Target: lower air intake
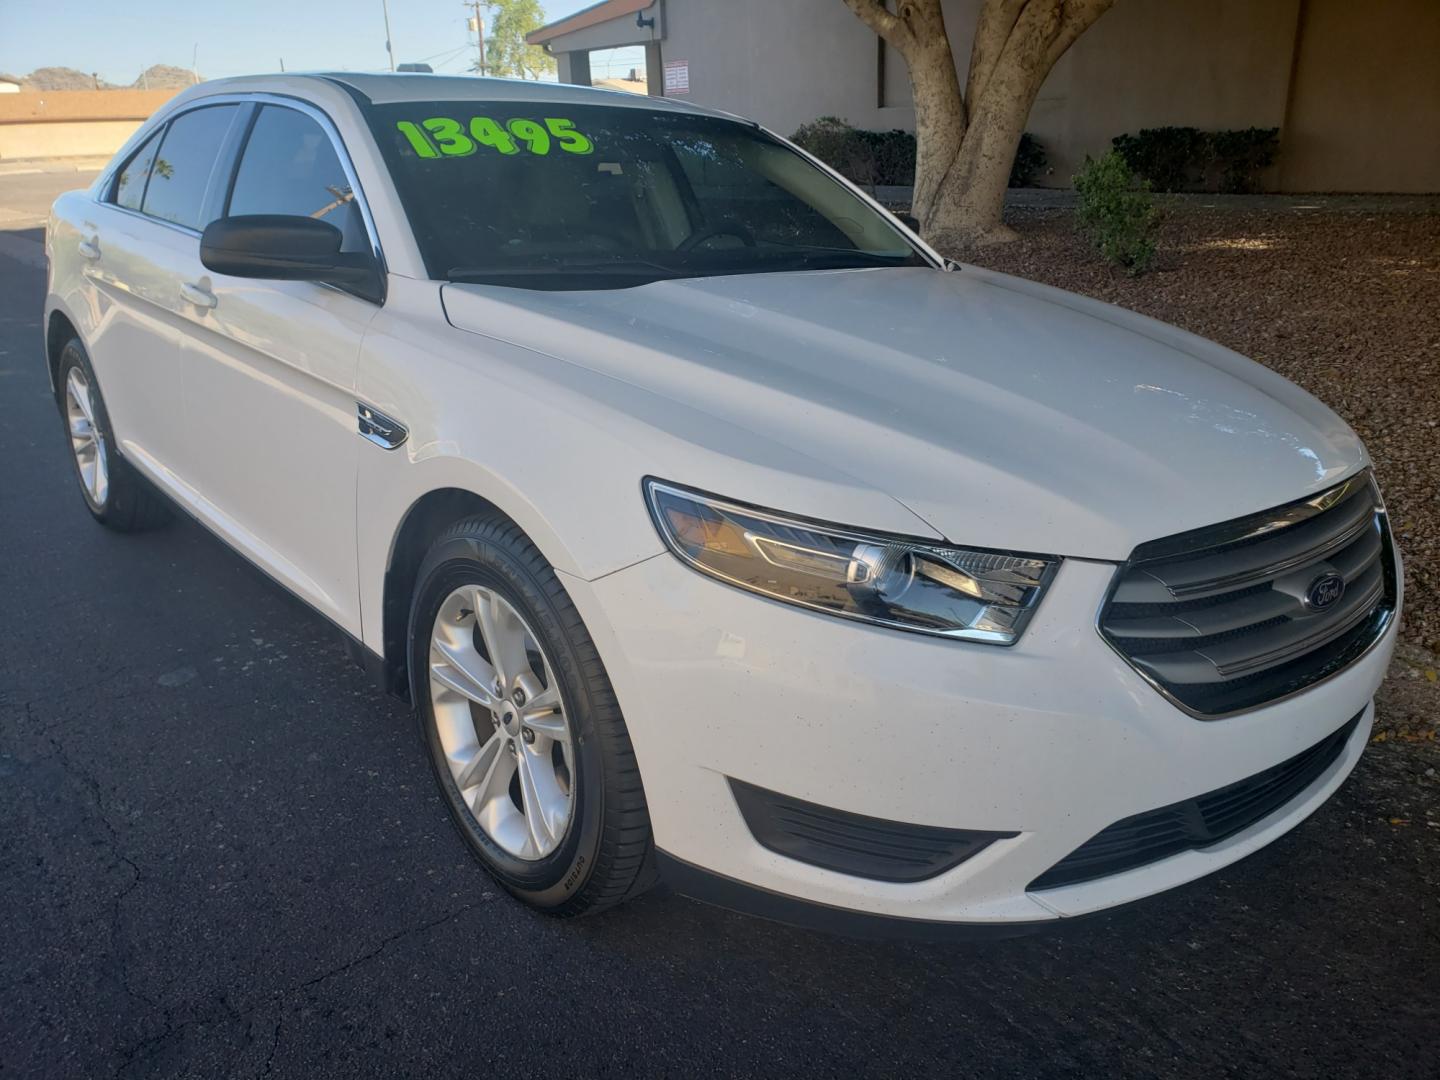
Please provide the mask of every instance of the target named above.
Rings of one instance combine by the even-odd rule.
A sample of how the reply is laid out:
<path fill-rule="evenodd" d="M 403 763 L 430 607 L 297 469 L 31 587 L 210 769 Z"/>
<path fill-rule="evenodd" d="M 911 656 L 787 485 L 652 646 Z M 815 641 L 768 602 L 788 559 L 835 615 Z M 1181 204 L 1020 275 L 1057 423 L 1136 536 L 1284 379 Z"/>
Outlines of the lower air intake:
<path fill-rule="evenodd" d="M 872 880 L 908 882 L 934 877 L 958 865 L 998 839 L 1013 837 L 1018 833 L 959 830 L 902 823 L 852 814 L 795 799 L 733 779 L 730 786 L 744 819 L 757 841 L 771 851 L 818 867 Z"/>
<path fill-rule="evenodd" d="M 1300 796 L 1339 758 L 1363 715 L 1363 710 L 1334 733 L 1299 754 L 1252 777 L 1202 795 L 1124 819 L 1103 830 L 1031 883 L 1030 890 L 1042 890 L 1080 883 L 1135 869 L 1188 850 L 1201 849 L 1218 843 L 1259 822 Z"/>

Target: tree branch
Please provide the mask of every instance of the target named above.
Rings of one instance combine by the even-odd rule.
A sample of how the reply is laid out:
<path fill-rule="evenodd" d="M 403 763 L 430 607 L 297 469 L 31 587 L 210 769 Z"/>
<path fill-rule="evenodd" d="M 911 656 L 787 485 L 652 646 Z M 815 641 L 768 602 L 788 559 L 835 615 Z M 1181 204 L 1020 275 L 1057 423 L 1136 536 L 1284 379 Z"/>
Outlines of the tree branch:
<path fill-rule="evenodd" d="M 888 10 L 882 0 L 844 0 L 847 6 L 867 25 L 890 45 L 904 54 L 915 44 L 910 28 L 904 20 Z"/>
<path fill-rule="evenodd" d="M 1058 32 L 1050 44 L 1046 57 L 1047 65 L 1052 67 L 1077 38 L 1113 6 L 1115 0 L 1064 0 Z"/>
<path fill-rule="evenodd" d="M 1030 0 L 985 0 L 978 17 L 970 61 L 965 94 L 967 104 L 972 103 L 979 97 L 990 77 L 1021 12 Z"/>

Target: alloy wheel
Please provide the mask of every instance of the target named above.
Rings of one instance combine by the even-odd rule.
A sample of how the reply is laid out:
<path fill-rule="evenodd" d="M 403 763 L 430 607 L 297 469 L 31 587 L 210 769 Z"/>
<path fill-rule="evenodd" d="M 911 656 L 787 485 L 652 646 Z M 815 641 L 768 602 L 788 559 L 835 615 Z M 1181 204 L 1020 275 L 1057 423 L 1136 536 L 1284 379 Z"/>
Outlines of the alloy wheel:
<path fill-rule="evenodd" d="M 553 669 L 535 634 L 514 607 L 494 590 L 478 585 L 466 585 L 451 592 L 440 606 L 431 635 L 429 673 L 433 719 L 449 771 L 468 810 L 482 831 L 508 854 L 525 861 L 538 861 L 553 852 L 564 838 L 572 816 L 575 775 L 573 737 Z"/>
<path fill-rule="evenodd" d="M 84 372 L 78 367 L 72 367 L 68 373 L 65 386 L 65 403 L 67 424 L 74 455 L 82 485 L 92 505 L 103 508 L 108 493 L 109 479 L 106 443 L 96 420 L 96 411 L 90 384 Z"/>

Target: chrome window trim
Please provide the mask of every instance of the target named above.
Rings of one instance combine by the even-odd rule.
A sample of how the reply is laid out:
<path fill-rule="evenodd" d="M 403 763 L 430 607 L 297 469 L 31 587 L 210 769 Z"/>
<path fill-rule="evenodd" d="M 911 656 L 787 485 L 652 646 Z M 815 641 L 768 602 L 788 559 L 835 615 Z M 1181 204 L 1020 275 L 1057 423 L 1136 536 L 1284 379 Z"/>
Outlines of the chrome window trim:
<path fill-rule="evenodd" d="M 388 271 L 372 213 L 350 156 L 336 125 L 325 111 L 302 98 L 270 92 L 216 94 L 198 99 L 156 121 L 155 125 L 139 134 L 138 152 L 150 135 L 168 125 L 180 116 L 200 108 L 226 104 L 272 105 L 296 110 L 315 120 L 329 139 L 360 209 L 382 287 Z M 103 194 L 95 201 L 109 208 L 199 238 L 200 231 L 121 206 L 111 199 L 114 177 L 134 157 L 133 152 L 106 172 L 98 190 Z M 224 202 L 227 210 L 233 187 L 258 111 L 251 119 L 233 162 Z M 325 287 L 354 296 L 353 292 L 321 284 Z M 376 304 L 383 307 L 383 299 Z"/>
<path fill-rule="evenodd" d="M 102 205 L 113 211 L 121 213 L 147 223 L 159 226 L 199 239 L 201 232 L 192 228 L 151 216 L 130 208 L 123 207 L 115 203 L 102 201 Z"/>
<path fill-rule="evenodd" d="M 1388 544 L 1396 575 L 1397 603 L 1384 613 L 1373 638 L 1362 651 L 1344 666 L 1315 681 L 1283 695 L 1247 707 L 1221 712 L 1208 712 L 1190 707 L 1171 693 L 1165 685 L 1131 660 L 1103 631 L 1103 618 L 1128 569 L 1157 558 L 1168 558 L 1203 549 L 1188 545 L 1171 551 L 1158 547 L 1171 538 L 1161 538 L 1138 545 L 1126 561 L 1115 564 L 1112 579 L 1096 609 L 1092 627 L 1103 643 L 1133 672 L 1175 708 L 1193 719 L 1209 722 L 1227 719 L 1268 708 L 1314 690 L 1347 672 L 1371 654 L 1386 638 L 1394 626 L 1398 612 L 1400 581 L 1399 555 L 1378 486 L 1374 483 L 1372 469 L 1368 466 L 1308 500 L 1245 516 L 1231 521 L 1178 534 L 1185 537 L 1201 534 L 1220 543 L 1232 542 L 1262 535 L 1277 528 L 1299 524 L 1335 505 L 1361 485 L 1371 485 L 1376 505 L 1373 521 L 1379 521 L 1383 543 Z M 1268 514 L 1284 524 L 1256 528 L 1251 523 Z M 1163 555 L 1151 556 L 1146 549 L 1165 550 Z M 1137 559 L 1136 553 L 1146 553 Z"/>

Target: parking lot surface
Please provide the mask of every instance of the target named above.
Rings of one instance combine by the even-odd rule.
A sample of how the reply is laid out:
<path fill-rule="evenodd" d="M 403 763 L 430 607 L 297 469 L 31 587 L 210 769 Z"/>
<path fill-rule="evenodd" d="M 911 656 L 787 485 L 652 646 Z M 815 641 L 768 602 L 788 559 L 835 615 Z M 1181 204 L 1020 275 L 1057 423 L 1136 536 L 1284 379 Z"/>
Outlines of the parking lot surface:
<path fill-rule="evenodd" d="M 1309 822 L 1267 850 L 1209 879 L 1114 915 L 1019 940 L 926 946 L 847 941 L 743 917 L 662 892 L 593 919 L 561 924 L 530 913 L 497 889 L 466 851 L 435 791 L 411 715 L 357 676 L 327 625 L 192 523 L 141 536 L 115 536 L 90 522 L 74 484 L 40 355 L 43 271 L 35 261 L 44 201 L 72 177 L 39 181 L 0 176 L 0 204 L 13 210 L 0 240 L 0 683 L 0 1076 L 455 1076 L 806 1075 L 1434 1077 L 1437 1063 L 1440 863 L 1432 754 L 1394 741 L 1372 746 L 1353 777 Z"/>

